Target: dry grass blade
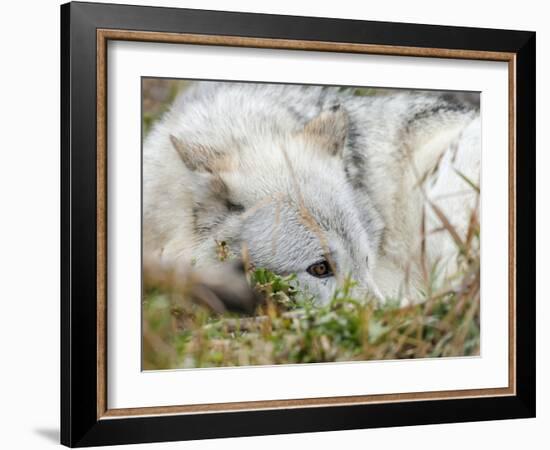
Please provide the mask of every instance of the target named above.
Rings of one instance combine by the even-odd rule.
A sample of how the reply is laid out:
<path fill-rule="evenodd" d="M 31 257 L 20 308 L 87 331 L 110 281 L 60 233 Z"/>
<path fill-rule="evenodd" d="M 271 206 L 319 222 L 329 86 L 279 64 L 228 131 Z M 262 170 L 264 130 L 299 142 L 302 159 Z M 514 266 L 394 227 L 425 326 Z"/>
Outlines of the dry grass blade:
<path fill-rule="evenodd" d="M 456 229 L 449 220 L 440 208 L 428 199 L 427 201 L 430 206 L 438 218 L 441 222 L 443 226 L 449 233 L 455 243 L 462 253 L 468 255 L 468 250 L 465 244 L 459 235 Z"/>
<path fill-rule="evenodd" d="M 478 185 L 477 185 L 462 173 L 462 172 L 455 168 L 454 170 L 456 174 L 468 184 L 473 190 L 479 194 L 480 193 L 480 189 Z"/>

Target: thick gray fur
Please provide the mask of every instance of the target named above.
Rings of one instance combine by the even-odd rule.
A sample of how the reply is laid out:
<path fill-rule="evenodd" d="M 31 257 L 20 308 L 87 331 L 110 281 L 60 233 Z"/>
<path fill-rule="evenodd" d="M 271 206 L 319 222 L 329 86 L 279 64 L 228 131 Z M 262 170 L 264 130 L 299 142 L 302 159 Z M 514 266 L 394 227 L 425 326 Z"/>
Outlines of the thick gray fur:
<path fill-rule="evenodd" d="M 431 229 L 441 228 L 441 223 L 427 205 L 426 198 L 438 204 L 460 232 L 464 233 L 477 196 L 457 172 L 478 183 L 481 156 L 479 108 L 475 105 L 477 96 L 407 91 L 395 91 L 389 95 L 358 96 L 349 88 L 239 83 L 197 82 L 177 98 L 169 112 L 156 124 L 144 143 L 144 249 L 170 259 L 183 259 L 199 266 L 216 264 L 216 245 L 224 240 L 235 255 L 245 254 L 252 264 L 283 274 L 296 273 L 300 284 L 306 287 L 322 301 L 327 301 L 343 276 L 349 274 L 358 281 L 358 289 L 382 299 L 399 296 L 414 301 L 421 282 L 421 228 L 423 223 Z M 442 264 L 445 273 L 453 270 L 457 253 L 456 246 L 445 233 L 435 233 L 426 241 L 428 264 Z M 310 275 L 306 268 L 323 259 L 328 259 L 335 269 L 335 276 L 321 279 Z"/>

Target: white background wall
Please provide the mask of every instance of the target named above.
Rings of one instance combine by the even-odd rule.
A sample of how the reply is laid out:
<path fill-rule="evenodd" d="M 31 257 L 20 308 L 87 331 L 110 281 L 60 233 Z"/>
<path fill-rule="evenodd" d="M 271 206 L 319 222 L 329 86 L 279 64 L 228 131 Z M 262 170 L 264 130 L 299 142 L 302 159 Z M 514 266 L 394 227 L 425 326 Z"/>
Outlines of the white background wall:
<path fill-rule="evenodd" d="M 8 449 L 39 449 L 56 445 L 58 438 L 59 406 L 59 72 L 59 0 L 28 0 L 3 2 L 0 23 L 2 59 L 0 73 L 0 259 L 2 287 L 0 293 L 0 447 Z M 548 84 L 541 81 L 549 79 L 550 31 L 545 3 L 537 0 L 486 2 L 475 0 L 448 2 L 437 0 L 386 0 L 382 2 L 337 1 L 257 0 L 133 1 L 137 4 L 333 17 L 531 30 L 537 31 L 537 129 L 537 189 L 538 193 L 537 242 L 537 279 L 542 282 L 550 270 L 550 264 L 543 259 L 549 250 L 550 215 L 546 193 L 550 191 L 550 177 L 544 171 L 550 169 L 549 138 L 545 134 L 549 118 L 545 101 L 550 101 Z M 531 449 L 548 448 L 550 420 L 549 355 L 550 329 L 544 322 L 550 311 L 546 293 L 539 286 L 537 300 L 538 418 L 523 420 L 278 436 L 135 446 L 141 448 L 216 449 L 223 445 L 225 449 L 330 448 L 348 446 L 358 448 L 455 449 L 472 448 L 514 449 L 524 447 Z"/>

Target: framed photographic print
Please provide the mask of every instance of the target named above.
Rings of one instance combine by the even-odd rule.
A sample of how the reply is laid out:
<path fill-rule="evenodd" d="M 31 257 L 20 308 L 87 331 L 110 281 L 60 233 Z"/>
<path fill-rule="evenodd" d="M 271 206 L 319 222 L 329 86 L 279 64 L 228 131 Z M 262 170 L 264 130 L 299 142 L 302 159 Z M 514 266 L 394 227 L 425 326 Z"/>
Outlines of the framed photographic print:
<path fill-rule="evenodd" d="M 62 214 L 61 441 L 70 447 L 531 417 L 535 416 L 535 34 L 531 32 L 71 2 L 61 7 Z"/>

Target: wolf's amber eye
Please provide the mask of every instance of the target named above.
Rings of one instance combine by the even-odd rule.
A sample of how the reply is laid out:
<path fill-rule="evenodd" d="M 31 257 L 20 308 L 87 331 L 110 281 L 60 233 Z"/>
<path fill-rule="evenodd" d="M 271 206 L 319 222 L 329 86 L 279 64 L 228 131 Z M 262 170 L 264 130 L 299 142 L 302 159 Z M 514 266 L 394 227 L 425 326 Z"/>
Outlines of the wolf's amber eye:
<path fill-rule="evenodd" d="M 333 275 L 332 269 L 328 261 L 324 260 L 311 265 L 307 268 L 307 272 L 311 275 L 318 278 L 323 278 L 328 277 Z"/>

